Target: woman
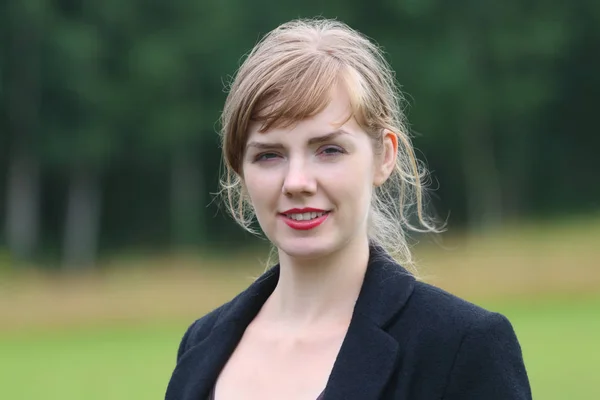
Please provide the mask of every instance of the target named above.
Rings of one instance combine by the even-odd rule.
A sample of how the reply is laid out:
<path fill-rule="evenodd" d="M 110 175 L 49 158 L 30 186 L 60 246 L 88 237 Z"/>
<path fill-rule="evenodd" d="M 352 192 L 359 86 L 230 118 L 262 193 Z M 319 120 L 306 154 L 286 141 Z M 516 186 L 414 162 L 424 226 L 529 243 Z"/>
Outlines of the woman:
<path fill-rule="evenodd" d="M 487 399 L 531 399 L 531 393 L 518 341 L 508 320 L 415 279 L 407 269 L 413 267 L 404 234 L 406 229 L 436 230 L 424 216 L 421 184 L 424 174 L 415 157 L 406 129 L 392 72 L 375 44 L 344 24 L 328 20 L 298 20 L 284 24 L 267 35 L 251 52 L 233 80 L 222 116 L 222 143 L 227 172 L 222 186 L 234 219 L 249 231 L 253 216 L 276 250 L 279 263 L 231 301 L 196 321 L 185 333 L 178 352 L 177 364 L 167 390 L 166 400 L 309 399 Z M 408 224 L 406 206 L 415 204 L 420 228 Z"/>

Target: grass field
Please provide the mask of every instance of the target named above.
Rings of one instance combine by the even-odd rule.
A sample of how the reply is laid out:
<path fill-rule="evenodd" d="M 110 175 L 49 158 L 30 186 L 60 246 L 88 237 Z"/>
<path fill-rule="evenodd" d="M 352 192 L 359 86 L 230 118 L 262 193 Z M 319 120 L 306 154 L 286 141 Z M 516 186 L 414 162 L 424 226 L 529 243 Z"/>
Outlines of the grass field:
<path fill-rule="evenodd" d="M 188 321 L 157 325 L 119 326 L 94 329 L 87 328 L 6 334 L 0 337 L 0 376 L 4 377 L 0 390 L 0 398 L 16 400 L 47 399 L 130 399 L 161 399 L 174 364 L 176 346 Z M 600 360 L 600 296 L 595 298 L 558 299 L 486 304 L 490 308 L 503 312 L 511 319 L 521 341 L 535 399 L 554 400 L 600 399 L 600 388 L 597 383 Z"/>
<path fill-rule="evenodd" d="M 261 273 L 260 263 L 249 266 L 248 258 L 224 260 L 217 258 L 170 258 L 166 259 L 134 260 L 127 263 L 145 266 L 122 269 L 107 266 L 101 274 L 73 277 L 44 276 L 37 274 L 3 276 L 0 293 L 0 399 L 78 399 L 161 399 L 174 365 L 176 349 L 182 334 L 191 320 L 226 300 L 250 282 L 250 276 Z M 540 228 L 523 228 L 487 238 L 466 242 L 457 240 L 445 243 L 445 249 L 427 247 L 418 251 L 425 277 L 440 286 L 509 317 L 520 339 L 535 398 L 543 400 L 600 399 L 600 387 L 597 383 L 600 363 L 600 244 L 600 223 L 558 225 Z"/>

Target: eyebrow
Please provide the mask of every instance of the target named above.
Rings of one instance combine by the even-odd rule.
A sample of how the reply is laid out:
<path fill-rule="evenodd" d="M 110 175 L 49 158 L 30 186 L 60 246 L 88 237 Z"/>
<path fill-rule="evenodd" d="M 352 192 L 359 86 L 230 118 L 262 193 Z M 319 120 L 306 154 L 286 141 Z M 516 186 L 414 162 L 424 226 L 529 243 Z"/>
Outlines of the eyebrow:
<path fill-rule="evenodd" d="M 348 132 L 342 129 L 339 129 L 321 136 L 311 138 L 308 142 L 309 145 L 319 144 L 330 141 L 341 135 L 348 134 Z M 255 148 L 260 150 L 271 149 L 282 149 L 285 147 L 279 143 L 266 142 L 252 141 L 247 144 L 246 148 Z"/>

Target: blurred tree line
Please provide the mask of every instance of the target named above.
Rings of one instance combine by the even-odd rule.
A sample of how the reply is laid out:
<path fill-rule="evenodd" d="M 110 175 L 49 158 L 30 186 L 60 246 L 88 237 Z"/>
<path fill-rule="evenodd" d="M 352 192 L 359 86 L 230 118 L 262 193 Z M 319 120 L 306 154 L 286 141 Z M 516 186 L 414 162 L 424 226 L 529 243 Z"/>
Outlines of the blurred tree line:
<path fill-rule="evenodd" d="M 336 17 L 376 40 L 385 49 L 409 102 L 407 111 L 417 148 L 423 153 L 435 179 L 433 204 L 443 218 L 450 212 L 450 225 L 483 231 L 512 219 L 549 216 L 598 209 L 599 190 L 595 150 L 600 147 L 597 123 L 600 88 L 600 1 L 517 0 L 501 1 L 477 0 L 345 0 L 286 2 L 268 0 L 172 1 L 132 0 L 128 1 L 0 0 L 0 220 L 4 227 L 0 239 L 15 261 L 30 261 L 42 256 L 60 258 L 64 267 L 90 267 L 100 252 L 117 250 L 230 244 L 246 238 L 211 201 L 217 189 L 220 157 L 217 134 L 219 113 L 225 98 L 224 88 L 245 54 L 261 36 L 284 21 L 299 17 Z"/>

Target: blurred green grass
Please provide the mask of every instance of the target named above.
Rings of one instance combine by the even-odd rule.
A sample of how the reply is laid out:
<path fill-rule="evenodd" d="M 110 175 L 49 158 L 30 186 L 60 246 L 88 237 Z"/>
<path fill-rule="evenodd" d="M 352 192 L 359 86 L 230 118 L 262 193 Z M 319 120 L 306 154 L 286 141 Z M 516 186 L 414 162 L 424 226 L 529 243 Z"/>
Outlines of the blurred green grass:
<path fill-rule="evenodd" d="M 600 399 L 600 387 L 597 383 L 598 379 L 598 365 L 600 365 L 600 295 L 591 296 L 587 295 L 577 297 L 533 298 L 496 302 L 492 304 L 482 303 L 486 308 L 501 312 L 508 316 L 518 336 L 532 387 L 533 399 L 552 400 L 571 400 Z"/>
<path fill-rule="evenodd" d="M 87 328 L 4 334 L 0 334 L 0 376 L 4 377 L 0 390 L 0 399 L 27 400 L 39 398 L 68 400 L 72 399 L 105 400 L 161 399 L 173 368 L 178 343 L 190 320 L 161 325 L 121 326 L 117 324 L 100 328 Z M 509 317 L 520 339 L 535 399 L 554 400 L 584 400 L 600 398 L 600 388 L 597 383 L 598 366 L 600 362 L 598 343 L 600 336 L 600 296 L 586 297 L 576 298 L 561 297 L 512 300 L 504 302 L 481 303 L 486 307 L 503 313 Z"/>
<path fill-rule="evenodd" d="M 44 332 L 0 336 L 0 374 L 3 378 L 0 387 L 0 398 L 16 400 L 48 399 L 75 400 L 162 399 L 174 363 L 177 344 L 184 325 L 131 327 L 116 326 L 93 330 L 85 329 Z"/>

